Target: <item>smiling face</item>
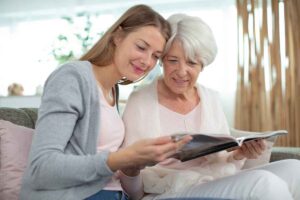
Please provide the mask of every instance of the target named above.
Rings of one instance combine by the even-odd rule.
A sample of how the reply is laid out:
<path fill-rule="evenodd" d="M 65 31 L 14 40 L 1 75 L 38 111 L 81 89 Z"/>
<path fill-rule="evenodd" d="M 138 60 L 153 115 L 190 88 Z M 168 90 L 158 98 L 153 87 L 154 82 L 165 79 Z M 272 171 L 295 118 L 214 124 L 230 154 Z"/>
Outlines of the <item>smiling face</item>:
<path fill-rule="evenodd" d="M 200 61 L 195 62 L 188 59 L 185 55 L 184 50 L 181 44 L 178 40 L 174 40 L 169 50 L 165 55 L 163 59 L 163 64 L 164 76 L 163 81 L 170 91 L 176 94 L 184 94 L 192 91 L 196 83 L 198 76 L 202 69 L 202 65 Z"/>
<path fill-rule="evenodd" d="M 144 76 L 152 69 L 153 69 L 159 58 L 162 54 L 163 49 L 166 42 L 159 29 L 153 26 L 146 26 L 129 33 L 126 37 L 118 36 L 113 40 L 116 46 L 114 57 L 114 64 L 116 67 L 121 78 L 125 77 L 129 80 L 134 81 L 139 79 Z"/>

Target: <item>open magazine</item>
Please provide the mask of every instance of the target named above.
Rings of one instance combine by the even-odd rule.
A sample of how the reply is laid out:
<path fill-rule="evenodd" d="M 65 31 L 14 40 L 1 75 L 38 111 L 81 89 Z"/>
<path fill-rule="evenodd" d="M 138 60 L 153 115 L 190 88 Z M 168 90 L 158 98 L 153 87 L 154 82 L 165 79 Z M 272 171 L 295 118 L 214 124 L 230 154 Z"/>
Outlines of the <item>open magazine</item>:
<path fill-rule="evenodd" d="M 274 141 L 277 136 L 284 135 L 288 133 L 286 130 L 276 130 L 278 131 L 256 132 L 247 132 L 252 133 L 246 136 L 236 138 L 232 136 L 228 135 L 218 134 L 190 134 L 193 138 L 192 140 L 176 153 L 173 157 L 178 159 L 182 161 L 182 162 L 190 160 L 213 153 L 225 150 L 229 151 L 234 149 L 240 146 L 245 142 L 252 140 L 264 139 Z M 184 136 L 188 133 L 181 133 L 172 135 L 173 140 L 176 141 L 180 140 Z"/>

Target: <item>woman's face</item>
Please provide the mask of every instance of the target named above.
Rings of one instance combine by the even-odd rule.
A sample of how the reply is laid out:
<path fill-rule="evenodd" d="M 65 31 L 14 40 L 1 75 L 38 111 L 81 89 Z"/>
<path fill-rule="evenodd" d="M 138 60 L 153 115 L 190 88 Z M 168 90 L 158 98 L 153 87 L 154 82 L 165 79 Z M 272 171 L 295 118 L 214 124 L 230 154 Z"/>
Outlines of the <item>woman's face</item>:
<path fill-rule="evenodd" d="M 142 77 L 150 71 L 155 65 L 162 54 L 163 49 L 166 41 L 160 32 L 159 29 L 153 26 L 146 26 L 141 28 L 140 28 L 135 31 L 130 33 L 126 36 L 124 38 L 120 37 L 116 37 L 114 40 L 116 47 L 114 59 L 114 63 L 121 77 L 125 77 L 129 80 L 134 81 Z"/>
<path fill-rule="evenodd" d="M 186 58 L 184 52 L 181 42 L 175 40 L 172 44 L 169 50 L 163 58 L 164 82 L 171 91 L 176 94 L 183 94 L 193 89 L 196 83 L 198 76 L 202 69 L 202 65 L 200 61 L 196 62 L 191 61 Z"/>

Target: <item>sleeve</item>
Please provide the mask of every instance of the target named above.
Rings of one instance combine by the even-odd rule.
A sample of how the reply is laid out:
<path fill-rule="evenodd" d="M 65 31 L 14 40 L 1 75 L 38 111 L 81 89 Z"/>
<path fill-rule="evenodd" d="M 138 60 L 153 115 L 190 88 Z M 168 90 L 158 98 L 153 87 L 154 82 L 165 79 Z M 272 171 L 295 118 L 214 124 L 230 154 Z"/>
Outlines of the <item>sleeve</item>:
<path fill-rule="evenodd" d="M 135 92 L 133 92 L 129 97 L 124 110 L 122 117 L 125 127 L 125 136 L 124 141 L 122 146 L 127 146 L 135 142 L 136 141 L 141 139 L 145 137 L 145 135 L 140 135 L 145 132 L 146 123 L 144 119 L 144 114 L 145 110 L 143 110 L 144 105 L 143 101 L 142 101 L 139 93 Z"/>
<path fill-rule="evenodd" d="M 217 132 L 226 133 L 226 134 L 230 134 L 230 130 L 228 122 L 221 102 L 221 98 L 218 92 L 210 89 L 210 100 L 212 109 L 211 110 L 214 114 L 213 120 L 218 122 L 218 128 Z M 215 153 L 217 159 L 218 157 L 218 162 L 222 163 L 225 158 L 225 162 L 233 164 L 235 167 L 235 169 L 240 170 L 243 166 L 245 162 L 245 159 L 240 160 L 236 160 L 233 158 L 233 154 L 232 152 L 222 151 L 223 152 Z"/>
<path fill-rule="evenodd" d="M 145 136 L 141 134 L 145 128 L 144 124 L 145 122 L 143 116 L 143 109 L 144 104 L 139 94 L 135 92 L 132 92 L 128 99 L 127 103 L 122 116 L 124 122 L 125 128 L 125 136 L 124 141 L 121 148 L 128 146 L 136 141 L 141 139 L 145 137 Z M 131 177 L 124 175 L 126 174 L 120 173 L 122 174 L 121 178 L 121 182 L 125 190 L 130 197 L 130 198 L 134 200 L 143 198 L 144 193 L 144 188 L 141 175 L 135 177 Z"/>
<path fill-rule="evenodd" d="M 74 152 L 82 152 L 83 150 L 70 149 L 66 150 L 72 136 L 79 120 L 84 116 L 84 101 L 83 89 L 88 90 L 89 88 L 83 87 L 87 85 L 84 79 L 77 70 L 72 68 L 63 66 L 50 75 L 46 83 L 41 105 L 39 109 L 39 116 L 32 145 L 30 156 L 29 171 L 30 181 L 35 189 L 59 189 L 77 186 L 89 182 L 98 180 L 102 177 L 106 177 L 112 174 L 106 163 L 108 152 L 104 152 L 100 154 L 90 155 L 74 155 Z"/>
<path fill-rule="evenodd" d="M 221 125 L 220 129 L 229 134 L 230 134 L 230 130 L 227 119 L 224 112 L 221 101 L 221 97 L 220 97 L 219 93 L 216 92 L 215 97 L 216 101 L 216 105 L 217 105 L 219 111 L 218 112 L 221 120 L 219 120 L 224 122 L 219 124 Z M 246 160 L 247 159 L 235 160 L 233 157 L 233 153 L 231 152 L 226 152 L 225 150 L 225 155 L 223 155 L 227 157 L 227 162 L 232 164 L 234 165 L 236 169 L 240 170 L 243 167 Z"/>
<path fill-rule="evenodd" d="M 142 178 L 141 175 L 136 176 L 134 177 L 126 176 L 124 173 L 120 172 L 120 178 L 122 186 L 126 192 L 130 197 L 130 199 L 134 200 L 138 200 L 142 198 L 144 195 Z"/>
<path fill-rule="evenodd" d="M 217 109 L 216 111 L 219 117 L 219 121 L 223 123 L 220 123 L 220 130 L 225 133 L 230 134 L 230 130 L 229 126 L 228 121 L 224 112 L 223 106 L 222 106 L 220 94 L 217 92 L 215 92 L 215 98 L 214 96 L 216 103 L 215 101 L 216 105 L 215 105 Z"/>

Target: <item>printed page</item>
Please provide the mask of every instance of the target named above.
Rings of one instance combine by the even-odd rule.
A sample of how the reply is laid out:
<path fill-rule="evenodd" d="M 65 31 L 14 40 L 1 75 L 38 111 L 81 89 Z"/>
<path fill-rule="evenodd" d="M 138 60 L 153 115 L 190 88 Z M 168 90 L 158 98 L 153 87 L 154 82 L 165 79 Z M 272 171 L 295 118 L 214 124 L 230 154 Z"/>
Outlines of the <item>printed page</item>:
<path fill-rule="evenodd" d="M 244 142 L 257 139 L 266 139 L 272 141 L 274 141 L 274 137 L 276 137 L 280 135 L 287 135 L 288 132 L 285 130 L 278 130 L 274 131 L 258 132 L 254 134 L 252 133 L 254 132 L 248 132 L 252 134 L 247 136 L 237 138 L 237 140 L 240 145 Z"/>
<path fill-rule="evenodd" d="M 182 161 L 185 161 L 193 159 L 198 157 L 207 155 L 213 153 L 228 149 L 229 148 L 234 147 L 238 145 L 238 143 L 235 138 L 229 135 L 225 135 L 215 134 L 211 135 L 201 134 L 189 134 L 194 138 L 180 150 L 176 153 L 174 157 Z M 179 139 L 185 135 L 185 134 L 178 134 L 172 136 L 174 140 L 178 141 Z"/>

